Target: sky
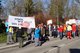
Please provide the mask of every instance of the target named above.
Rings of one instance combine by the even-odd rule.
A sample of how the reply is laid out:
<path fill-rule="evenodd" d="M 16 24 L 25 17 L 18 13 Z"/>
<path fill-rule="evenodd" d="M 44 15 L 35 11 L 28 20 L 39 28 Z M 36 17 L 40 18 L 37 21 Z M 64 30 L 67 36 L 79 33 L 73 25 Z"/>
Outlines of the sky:
<path fill-rule="evenodd" d="M 47 10 L 48 8 L 48 4 L 50 4 L 50 0 L 41 0 L 43 3 L 44 8 Z M 72 5 L 73 0 L 68 0 L 68 7 L 71 7 Z M 2 4 L 5 8 L 7 4 L 5 1 L 8 1 L 6 0 L 2 0 L 3 2 Z M 35 0 L 33 1 L 37 1 L 39 0 Z M 3 4 L 4 3 L 6 4 Z"/>
<path fill-rule="evenodd" d="M 43 1 L 43 5 L 45 9 L 45 11 L 47 11 L 49 6 L 48 5 L 50 4 L 50 0 L 41 0 Z"/>
<path fill-rule="evenodd" d="M 44 7 L 47 8 L 49 6 L 46 4 L 50 4 L 50 0 L 40 0 L 43 1 Z M 69 7 L 71 7 L 72 3 L 73 0 L 69 0 Z M 5 6 L 7 4 L 2 4 Z M 4 3 L 5 0 L 2 2 Z"/>
<path fill-rule="evenodd" d="M 42 0 L 44 4 L 44 7 L 47 8 L 48 7 L 47 3 L 50 4 L 50 0 Z M 71 7 L 72 5 L 73 0 L 68 0 L 68 7 Z"/>
<path fill-rule="evenodd" d="M 73 6 L 72 5 L 72 1 L 74 0 L 69 0 L 69 7 Z"/>

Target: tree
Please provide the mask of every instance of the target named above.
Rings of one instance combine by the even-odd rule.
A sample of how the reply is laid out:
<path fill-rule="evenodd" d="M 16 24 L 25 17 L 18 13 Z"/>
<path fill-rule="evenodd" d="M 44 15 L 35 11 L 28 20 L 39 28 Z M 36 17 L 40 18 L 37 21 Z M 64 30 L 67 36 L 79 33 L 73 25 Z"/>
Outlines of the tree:
<path fill-rule="evenodd" d="M 56 16 L 62 17 L 64 12 L 64 8 L 66 4 L 67 0 L 51 0 L 50 9 L 50 15 L 54 17 L 58 17 Z"/>
<path fill-rule="evenodd" d="M 55 4 L 56 2 L 56 0 L 51 0 L 50 9 L 49 8 L 49 13 L 52 17 L 56 17 L 57 15 L 57 4 Z"/>
<path fill-rule="evenodd" d="M 71 10 L 72 18 L 76 18 L 77 8 L 77 6 L 75 5 L 73 5 Z"/>
<path fill-rule="evenodd" d="M 25 11 L 25 15 L 28 16 L 32 15 L 34 11 L 34 6 L 33 8 L 34 5 L 32 0 L 24 0 L 24 5 Z"/>
<path fill-rule="evenodd" d="M 69 17 L 70 8 L 69 7 L 69 0 L 67 0 L 66 4 L 64 8 L 65 10 L 64 9 L 65 13 L 64 11 L 64 17 Z"/>
<path fill-rule="evenodd" d="M 24 9 L 23 11 L 24 7 L 24 0 L 3 0 L 3 9 L 4 13 L 3 11 L 5 17 L 6 16 L 11 15 L 22 16 L 24 11 Z"/>
<path fill-rule="evenodd" d="M 35 0 L 33 1 L 37 1 L 33 3 L 37 5 L 34 5 L 35 13 L 42 12 L 43 12 L 44 8 L 43 10 L 43 4 L 41 0 Z"/>
<path fill-rule="evenodd" d="M 67 0 L 51 0 L 50 8 L 49 13 L 51 16 L 57 19 L 57 25 L 60 18 L 61 19 L 62 19 L 64 12 L 64 8 L 66 4 Z"/>
<path fill-rule="evenodd" d="M 37 4 L 35 5 L 34 6 L 34 11 L 36 19 L 36 24 L 45 23 L 44 13 L 42 12 L 44 12 L 44 8 L 43 3 L 41 0 L 34 0 L 34 4 Z M 35 3 L 35 1 L 36 1 L 36 2 Z"/>
<path fill-rule="evenodd" d="M 24 13 L 25 15 L 24 11 L 25 13 L 24 6 L 24 0 L 13 0 L 12 2 L 12 6 L 13 6 L 11 10 L 11 14 L 14 15 L 21 16 L 25 16 Z M 16 12 L 16 13 L 15 14 L 15 12 Z"/>
<path fill-rule="evenodd" d="M 72 5 L 73 3 L 71 10 L 73 18 L 78 18 L 79 20 L 80 14 L 80 0 L 73 0 L 73 1 Z"/>

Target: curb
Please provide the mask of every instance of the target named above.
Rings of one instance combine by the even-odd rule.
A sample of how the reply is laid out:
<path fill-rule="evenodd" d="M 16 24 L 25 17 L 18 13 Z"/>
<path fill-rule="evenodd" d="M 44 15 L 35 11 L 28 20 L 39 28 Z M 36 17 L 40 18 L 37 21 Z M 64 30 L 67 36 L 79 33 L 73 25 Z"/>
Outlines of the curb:
<path fill-rule="evenodd" d="M 18 46 L 19 44 L 20 43 L 15 43 L 13 44 L 0 47 L 0 50 L 9 48 Z M 22 44 L 26 44 L 27 41 L 26 41 Z"/>
<path fill-rule="evenodd" d="M 0 47 L 0 50 L 13 47 L 18 46 L 18 43 L 16 43 L 14 44 L 8 45 Z"/>

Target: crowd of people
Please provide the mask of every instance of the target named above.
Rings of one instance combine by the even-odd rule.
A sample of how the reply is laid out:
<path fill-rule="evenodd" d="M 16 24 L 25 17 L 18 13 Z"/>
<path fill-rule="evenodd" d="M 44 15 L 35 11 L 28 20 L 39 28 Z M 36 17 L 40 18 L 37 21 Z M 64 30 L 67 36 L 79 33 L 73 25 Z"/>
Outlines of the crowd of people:
<path fill-rule="evenodd" d="M 61 40 L 65 37 L 68 39 L 75 38 L 75 36 L 79 36 L 78 26 L 75 24 L 70 24 L 72 25 L 69 24 L 65 25 L 67 24 L 59 25 L 53 25 L 55 24 L 51 25 L 53 24 L 49 25 L 45 25 L 42 23 L 38 25 L 34 28 L 31 28 L 27 29 L 27 34 L 28 40 L 32 41 L 30 42 L 35 42 L 35 46 L 41 46 L 42 44 L 43 43 L 47 41 L 48 40 L 50 39 L 47 37 L 60 38 Z M 23 45 L 23 37 L 25 30 L 24 32 L 23 28 L 19 27 L 17 31 L 16 29 L 16 42 L 19 42 L 19 47 L 21 48 Z M 11 26 L 10 26 L 6 28 L 7 36 L 7 44 L 13 44 L 14 42 L 12 36 L 13 38 L 13 33 L 14 33 L 13 29 L 15 29 Z"/>

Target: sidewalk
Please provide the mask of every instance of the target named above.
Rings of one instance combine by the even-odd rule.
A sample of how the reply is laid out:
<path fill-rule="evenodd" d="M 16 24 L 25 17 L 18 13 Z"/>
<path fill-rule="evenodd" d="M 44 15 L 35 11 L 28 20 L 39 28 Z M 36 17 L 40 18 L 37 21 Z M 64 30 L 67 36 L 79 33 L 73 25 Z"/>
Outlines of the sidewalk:
<path fill-rule="evenodd" d="M 16 43 L 13 44 L 9 45 L 8 45 L 5 43 L 1 43 L 0 46 L 0 50 L 5 49 L 12 47 L 16 47 L 20 44 Z M 52 41 L 61 40 L 58 38 L 52 38 L 51 36 L 50 40 L 44 43 L 45 44 L 50 41 Z M 25 43 L 29 41 L 26 41 L 22 44 L 27 44 Z M 32 43 L 31 42 L 31 44 L 32 44 Z"/>
<path fill-rule="evenodd" d="M 15 47 L 19 45 L 19 43 L 16 43 L 8 45 L 5 43 L 1 43 L 0 46 L 0 50 L 3 49 L 10 48 L 11 47 Z M 25 44 L 27 41 L 24 42 L 24 43 Z"/>
<path fill-rule="evenodd" d="M 4 49 L 16 46 L 19 44 L 17 43 L 9 45 L 5 44 L 7 43 L 3 43 L 1 44 L 0 45 L 0 50 L 3 49 Z"/>

